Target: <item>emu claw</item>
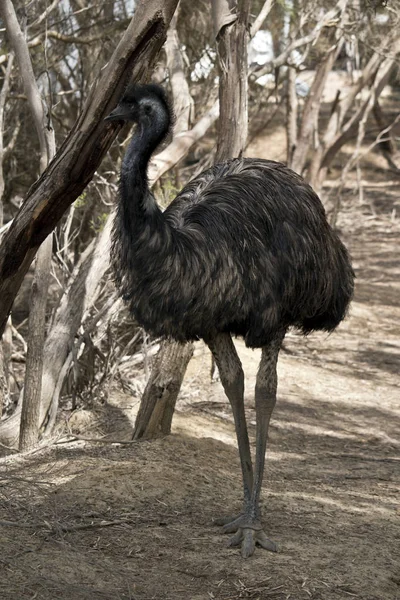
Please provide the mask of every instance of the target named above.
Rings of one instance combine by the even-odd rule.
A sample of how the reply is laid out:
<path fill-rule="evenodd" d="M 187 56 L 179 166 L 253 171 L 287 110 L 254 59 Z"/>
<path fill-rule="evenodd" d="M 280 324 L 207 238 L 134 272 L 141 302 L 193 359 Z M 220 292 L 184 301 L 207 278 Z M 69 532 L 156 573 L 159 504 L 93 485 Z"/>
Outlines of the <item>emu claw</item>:
<path fill-rule="evenodd" d="M 269 539 L 263 530 L 260 521 L 248 518 L 244 513 L 236 517 L 225 517 L 214 519 L 213 524 L 222 526 L 223 533 L 234 533 L 235 535 L 229 540 L 228 545 L 232 547 L 241 545 L 241 553 L 243 558 L 249 558 L 254 552 L 256 544 L 269 551 L 273 552 L 277 552 L 277 545 Z"/>
<path fill-rule="evenodd" d="M 262 529 L 254 529 L 250 527 L 239 527 L 239 528 L 233 537 L 229 541 L 228 546 L 239 546 L 241 543 L 241 554 L 243 558 L 247 558 L 253 555 L 256 544 L 260 545 L 263 548 L 272 552 L 277 552 L 277 547 L 275 543 L 269 539 Z"/>

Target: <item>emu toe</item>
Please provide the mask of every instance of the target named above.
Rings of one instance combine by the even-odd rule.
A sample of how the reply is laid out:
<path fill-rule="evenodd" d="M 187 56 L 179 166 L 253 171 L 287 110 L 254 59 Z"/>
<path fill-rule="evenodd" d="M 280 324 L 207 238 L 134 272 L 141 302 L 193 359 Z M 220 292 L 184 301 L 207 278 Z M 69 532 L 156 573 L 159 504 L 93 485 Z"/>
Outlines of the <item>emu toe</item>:
<path fill-rule="evenodd" d="M 260 521 L 249 518 L 244 513 L 237 517 L 224 517 L 216 519 L 212 522 L 216 525 L 222 526 L 223 533 L 236 533 L 228 542 L 228 546 L 237 546 L 241 545 L 241 553 L 243 558 L 248 558 L 253 554 L 257 544 L 263 548 L 272 552 L 277 552 L 277 545 L 269 539 L 263 530 Z"/>
<path fill-rule="evenodd" d="M 244 515 L 239 515 L 231 516 L 226 516 L 213 519 L 213 524 L 217 526 L 221 526 L 223 533 L 235 533 L 240 526 Z"/>
<path fill-rule="evenodd" d="M 277 547 L 275 543 L 269 539 L 262 529 L 254 529 L 250 527 L 239 527 L 236 533 L 229 541 L 228 546 L 237 546 L 241 545 L 241 553 L 243 558 L 247 558 L 253 555 L 257 543 L 263 548 L 272 552 L 277 552 Z"/>

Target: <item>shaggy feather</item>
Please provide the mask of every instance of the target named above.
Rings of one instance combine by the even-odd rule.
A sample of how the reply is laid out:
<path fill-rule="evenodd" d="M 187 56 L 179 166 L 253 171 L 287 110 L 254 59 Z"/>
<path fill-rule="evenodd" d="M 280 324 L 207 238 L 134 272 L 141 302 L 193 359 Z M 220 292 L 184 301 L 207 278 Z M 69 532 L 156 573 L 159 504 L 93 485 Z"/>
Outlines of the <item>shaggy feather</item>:
<path fill-rule="evenodd" d="M 306 334 L 313 330 L 333 330 L 345 316 L 353 291 L 354 275 L 347 252 L 337 235 L 328 224 L 322 204 L 312 188 L 298 175 L 282 164 L 269 160 L 241 158 L 216 165 L 191 181 L 162 214 L 148 187 L 146 169 L 152 153 L 167 134 L 171 124 L 170 110 L 164 91 L 157 86 L 140 86 L 129 89 L 122 101 L 135 107 L 134 118 L 138 124 L 124 159 L 121 173 L 120 196 L 113 236 L 112 259 L 117 284 L 132 313 L 143 327 L 157 336 L 169 336 L 180 341 L 208 338 L 220 331 L 242 336 L 249 347 L 263 347 L 281 330 L 293 325 Z"/>

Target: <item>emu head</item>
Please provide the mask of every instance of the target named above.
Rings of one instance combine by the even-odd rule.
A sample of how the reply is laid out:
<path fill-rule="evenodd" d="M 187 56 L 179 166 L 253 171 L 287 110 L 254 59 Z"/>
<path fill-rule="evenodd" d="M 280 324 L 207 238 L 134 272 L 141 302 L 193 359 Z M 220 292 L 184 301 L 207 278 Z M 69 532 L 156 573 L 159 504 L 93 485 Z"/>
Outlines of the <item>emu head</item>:
<path fill-rule="evenodd" d="M 151 126 L 155 121 L 163 123 L 167 130 L 171 122 L 171 110 L 167 96 L 163 88 L 154 84 L 148 84 L 146 85 L 129 85 L 122 98 L 117 106 L 105 119 L 107 121 L 116 120 L 133 122 Z"/>

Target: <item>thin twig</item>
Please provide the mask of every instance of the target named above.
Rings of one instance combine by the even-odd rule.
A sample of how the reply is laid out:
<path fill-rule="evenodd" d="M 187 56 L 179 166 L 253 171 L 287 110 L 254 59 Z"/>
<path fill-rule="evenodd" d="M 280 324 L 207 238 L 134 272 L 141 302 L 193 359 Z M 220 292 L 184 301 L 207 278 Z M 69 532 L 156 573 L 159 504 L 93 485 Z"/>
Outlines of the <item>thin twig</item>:
<path fill-rule="evenodd" d="M 16 521 L 0 520 L 0 526 L 34 529 L 42 529 L 44 527 L 52 533 L 59 532 L 60 530 L 64 532 L 69 532 L 107 527 L 135 522 L 134 518 L 130 517 L 128 518 L 109 521 L 102 521 L 98 523 L 87 523 L 72 525 L 63 524 L 51 525 L 48 523 L 43 524 L 39 523 L 34 524 L 22 523 Z"/>
<path fill-rule="evenodd" d="M 63 444 L 72 442 L 77 441 L 81 441 L 97 443 L 114 444 L 123 444 L 128 445 L 133 444 L 137 444 L 139 440 L 118 440 L 114 439 L 114 440 L 99 438 L 93 438 L 84 436 L 72 435 L 66 438 L 62 438 L 53 443 L 54 445 Z"/>
<path fill-rule="evenodd" d="M 7 526 L 21 528 L 35 529 L 39 527 L 41 526 L 39 525 L 32 524 L 28 524 L 17 522 L 4 520 L 0 520 L 0 526 Z"/>
<path fill-rule="evenodd" d="M 130 517 L 130 518 L 114 520 L 112 521 L 102 521 L 98 523 L 88 523 L 72 525 L 67 525 L 59 524 L 58 523 L 56 527 L 52 527 L 51 531 L 57 531 L 61 530 L 64 532 L 70 532 L 90 529 L 94 529 L 108 527 L 123 524 L 133 523 L 136 522 L 134 518 Z M 139 515 L 136 516 L 139 517 Z"/>

